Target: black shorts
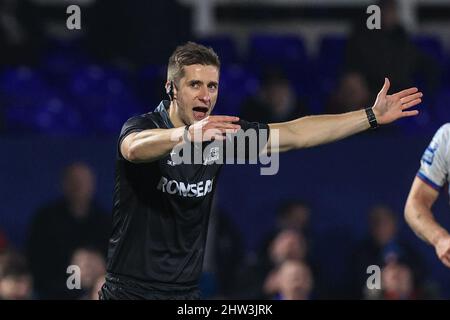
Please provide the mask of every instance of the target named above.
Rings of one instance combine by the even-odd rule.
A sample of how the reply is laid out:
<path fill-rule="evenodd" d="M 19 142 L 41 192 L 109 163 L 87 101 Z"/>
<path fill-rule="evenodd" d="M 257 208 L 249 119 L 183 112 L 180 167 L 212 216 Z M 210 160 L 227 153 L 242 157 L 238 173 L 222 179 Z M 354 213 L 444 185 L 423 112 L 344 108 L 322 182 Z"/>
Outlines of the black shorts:
<path fill-rule="evenodd" d="M 127 279 L 126 280 L 122 277 L 107 275 L 106 280 L 99 293 L 99 299 L 102 300 L 196 300 L 200 299 L 200 291 L 197 286 L 181 287 L 176 287 L 172 286 L 165 288 L 152 286 Z"/>

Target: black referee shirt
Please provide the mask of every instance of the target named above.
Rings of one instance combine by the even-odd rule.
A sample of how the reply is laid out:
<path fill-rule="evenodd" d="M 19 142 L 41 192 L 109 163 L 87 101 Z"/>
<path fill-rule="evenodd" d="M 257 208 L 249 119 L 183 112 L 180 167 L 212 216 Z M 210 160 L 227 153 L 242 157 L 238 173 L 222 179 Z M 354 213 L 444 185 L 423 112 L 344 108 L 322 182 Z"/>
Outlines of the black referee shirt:
<path fill-rule="evenodd" d="M 170 101 L 162 101 L 153 112 L 130 118 L 123 126 L 118 140 L 113 208 L 113 229 L 109 243 L 107 271 L 111 275 L 124 278 L 143 285 L 148 285 L 154 288 L 191 288 L 197 285 L 202 269 L 209 216 L 218 175 L 222 165 L 206 161 L 201 164 L 175 164 L 170 154 L 156 161 L 137 164 L 124 159 L 120 151 L 120 144 L 127 135 L 133 132 L 157 128 L 173 128 L 167 109 L 170 105 Z M 267 124 L 251 123 L 240 120 L 241 129 L 245 131 L 252 128 L 257 131 L 268 128 Z M 204 143 L 200 146 L 204 150 L 212 143 Z M 206 153 L 216 157 L 217 149 Z M 259 150 L 267 141 L 258 142 Z M 221 148 L 219 152 L 224 152 L 225 148 Z"/>

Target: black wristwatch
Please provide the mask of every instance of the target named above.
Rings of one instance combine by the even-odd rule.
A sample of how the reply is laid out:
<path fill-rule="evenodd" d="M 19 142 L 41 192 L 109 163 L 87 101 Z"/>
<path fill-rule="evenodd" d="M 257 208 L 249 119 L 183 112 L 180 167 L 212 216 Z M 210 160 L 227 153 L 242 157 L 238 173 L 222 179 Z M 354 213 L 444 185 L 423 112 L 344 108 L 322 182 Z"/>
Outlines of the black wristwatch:
<path fill-rule="evenodd" d="M 375 129 L 379 126 L 375 115 L 371 107 L 367 108 L 365 110 L 371 129 Z"/>

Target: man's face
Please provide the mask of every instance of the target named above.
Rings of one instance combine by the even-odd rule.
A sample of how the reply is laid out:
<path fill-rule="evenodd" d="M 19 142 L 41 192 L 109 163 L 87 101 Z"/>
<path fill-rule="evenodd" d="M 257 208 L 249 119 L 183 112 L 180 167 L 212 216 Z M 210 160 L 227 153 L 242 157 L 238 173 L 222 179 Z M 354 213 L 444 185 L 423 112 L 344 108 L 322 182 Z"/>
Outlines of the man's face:
<path fill-rule="evenodd" d="M 394 238 L 397 232 L 396 222 L 391 213 L 386 209 L 380 208 L 373 212 L 371 224 L 371 229 L 372 235 L 376 242 L 380 245 L 385 245 Z"/>
<path fill-rule="evenodd" d="M 184 76 L 180 79 L 175 87 L 175 95 L 178 106 L 177 113 L 181 121 L 187 124 L 192 124 L 205 118 L 210 115 L 216 103 L 218 94 L 219 71 L 217 67 L 210 65 L 205 65 L 195 64 L 195 65 L 184 66 Z"/>
<path fill-rule="evenodd" d="M 32 291 L 32 278 L 28 275 L 22 275 L 20 276 L 10 276 L 3 278 L 0 282 L 0 298 L 8 300 L 17 300 L 30 299 Z"/>
<path fill-rule="evenodd" d="M 84 201 L 90 201 L 93 195 L 95 187 L 94 177 L 90 169 L 86 166 L 82 164 L 76 164 L 71 166 L 71 167 L 64 178 L 63 185 L 65 195 L 69 201 Z"/>
<path fill-rule="evenodd" d="M 279 272 L 280 288 L 283 295 L 285 299 L 292 300 L 299 300 L 308 298 L 310 294 L 313 287 L 313 278 L 311 272 L 307 266 L 300 262 L 294 262 L 288 261 L 283 264 Z"/>
<path fill-rule="evenodd" d="M 83 249 L 78 249 L 74 254 L 72 258 L 72 264 L 80 267 L 81 273 L 81 286 L 84 288 L 90 288 L 95 285 L 95 281 L 106 272 L 105 267 L 105 263 L 103 259 L 100 254 Z"/>

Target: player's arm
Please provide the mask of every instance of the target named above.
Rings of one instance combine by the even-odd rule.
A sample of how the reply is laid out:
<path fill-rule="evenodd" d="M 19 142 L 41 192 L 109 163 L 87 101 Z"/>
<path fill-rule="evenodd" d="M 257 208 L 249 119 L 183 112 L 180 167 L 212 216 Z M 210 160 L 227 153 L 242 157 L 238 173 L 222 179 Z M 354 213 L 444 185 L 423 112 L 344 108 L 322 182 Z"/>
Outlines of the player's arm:
<path fill-rule="evenodd" d="M 278 149 L 273 140 L 269 138 L 269 146 L 272 151 L 284 151 L 315 146 L 338 140 L 362 131 L 368 129 L 370 126 L 365 110 L 360 110 L 356 111 L 335 115 L 329 115 L 309 116 L 301 118 L 288 122 L 269 124 L 272 133 L 274 129 L 279 129 L 279 146 Z M 416 88 L 410 88 L 391 95 L 387 94 L 390 84 L 389 80 L 385 77 L 385 82 L 383 87 L 379 93 L 372 109 L 379 125 L 387 124 L 404 117 L 414 116 L 418 114 L 417 110 L 406 111 L 411 107 L 415 106 L 421 102 L 422 93 Z"/>
<path fill-rule="evenodd" d="M 405 211 L 404 212 L 406 221 L 412 229 L 421 239 L 434 246 L 439 259 L 448 267 L 450 267 L 450 235 L 435 219 L 431 209 L 439 194 L 439 192 L 421 180 L 420 178 L 416 177 L 411 188 L 405 207 Z"/>
<path fill-rule="evenodd" d="M 124 138 L 121 143 L 120 148 L 123 157 L 127 160 L 134 163 L 151 162 L 161 158 L 170 153 L 175 146 L 180 143 L 184 143 L 185 138 L 189 140 L 198 142 L 203 141 L 208 141 L 214 139 L 224 140 L 224 133 L 231 132 L 235 132 L 241 127 L 231 123 L 238 121 L 239 117 L 227 116 L 210 116 L 188 127 L 190 132 L 185 132 L 185 127 L 181 127 L 169 129 L 152 129 L 131 133 Z"/>
<path fill-rule="evenodd" d="M 122 141 L 120 148 L 123 157 L 127 160 L 134 163 L 151 162 L 156 160 L 170 153 L 173 148 L 179 143 L 182 142 L 184 130 L 184 126 L 179 128 L 167 129 L 151 129 L 138 132 L 133 132 L 127 135 Z"/>

